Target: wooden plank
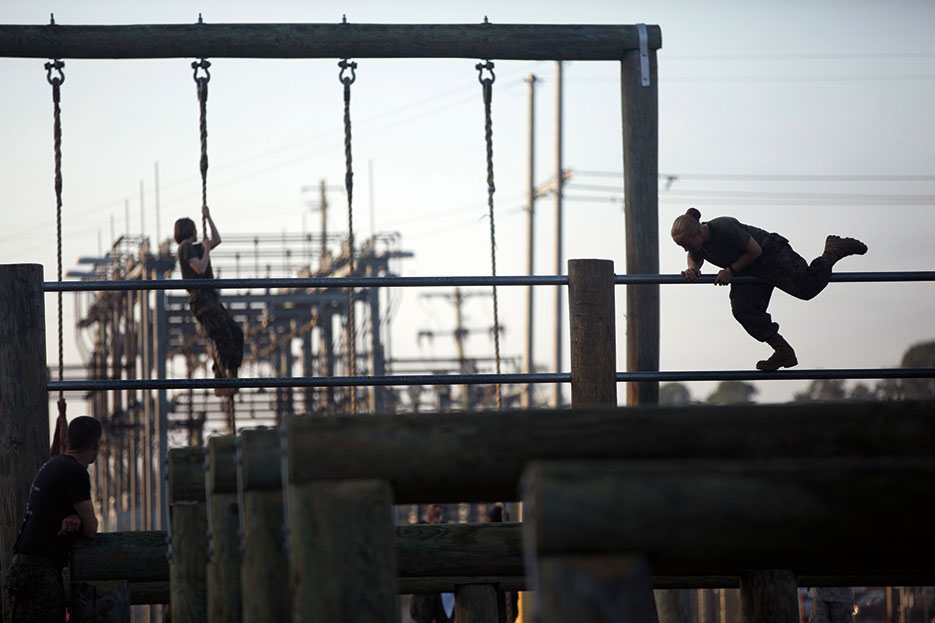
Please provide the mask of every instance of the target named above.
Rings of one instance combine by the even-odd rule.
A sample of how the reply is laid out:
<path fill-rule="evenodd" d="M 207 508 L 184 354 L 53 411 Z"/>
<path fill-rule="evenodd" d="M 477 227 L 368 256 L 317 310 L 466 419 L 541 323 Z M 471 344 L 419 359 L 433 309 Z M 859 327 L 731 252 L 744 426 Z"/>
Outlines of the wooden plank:
<path fill-rule="evenodd" d="M 177 502 L 171 506 L 172 536 L 172 559 L 170 563 L 170 600 L 173 623 L 203 623 L 206 619 L 206 561 L 207 557 L 205 537 L 207 526 L 205 504 L 196 502 Z"/>
<path fill-rule="evenodd" d="M 140 582 L 129 582 L 128 585 L 131 605 L 162 604 L 168 604 L 170 601 L 170 595 L 169 580 L 162 581 Z"/>
<path fill-rule="evenodd" d="M 649 85 L 643 86 L 641 79 L 641 55 L 639 50 L 627 50 L 621 63 L 621 84 L 625 217 L 626 274 L 659 274 L 658 194 L 658 89 L 657 56 L 655 50 L 648 49 Z M 627 348 L 626 371 L 655 371 L 659 369 L 660 310 L 659 303 L 659 284 L 629 285 L 626 289 Z M 654 404 L 658 402 L 658 382 L 642 382 L 627 384 L 627 405 Z"/>
<path fill-rule="evenodd" d="M 523 576 L 521 524 L 515 523 L 450 524 L 430 524 L 400 525 L 395 527 L 399 577 L 450 576 Z"/>
<path fill-rule="evenodd" d="M 533 513 L 524 524 L 525 542 L 534 543 L 545 553 L 646 552 L 657 571 L 665 575 L 732 575 L 743 569 L 787 569 L 798 575 L 927 573 L 928 561 L 919 551 L 935 551 L 935 538 L 927 522 L 934 504 L 928 490 L 935 477 L 935 459 L 849 459 L 757 461 L 653 461 L 570 463 L 537 463 L 530 466 L 525 478 L 524 502 L 532 504 Z"/>
<path fill-rule="evenodd" d="M 396 591 L 397 564 L 392 517 L 392 491 L 388 482 L 373 480 L 325 481 L 290 484 L 290 516 L 291 536 L 290 559 L 293 621 L 319 620 L 328 621 L 356 620 L 365 623 L 387 623 L 398 622 Z"/>
<path fill-rule="evenodd" d="M 238 501 L 236 490 L 235 449 L 233 436 L 209 438 L 208 450 L 209 462 L 208 493 L 211 515 L 208 519 L 211 530 L 211 550 L 206 569 L 206 585 L 207 613 L 209 623 L 239 623 L 241 619 L 241 588 L 240 523 Z M 219 488 L 230 492 L 217 493 Z"/>
<path fill-rule="evenodd" d="M 463 414 L 453 413 L 379 415 L 323 418 L 303 417 L 287 419 L 290 479 L 299 482 L 321 478 L 388 478 L 393 484 L 397 503 L 481 501 L 517 499 L 516 487 L 525 464 L 536 459 L 612 459 L 677 457 L 692 458 L 715 457 L 933 456 L 935 446 L 935 401 L 907 402 L 733 406 L 647 407 Z M 271 456 L 257 463 L 278 474 L 278 461 Z M 279 479 L 271 475 L 263 480 L 271 484 Z"/>
<path fill-rule="evenodd" d="M 572 405 L 576 407 L 595 406 L 617 406 L 616 382 L 616 348 L 614 302 L 614 264 L 610 260 L 577 259 L 568 261 L 570 344 Z"/>
<path fill-rule="evenodd" d="M 0 507 L 0 570 L 4 581 L 12 560 L 14 543 L 25 516 L 25 509 L 33 477 L 49 456 L 50 447 L 46 355 L 43 284 L 43 267 L 37 264 L 0 264 L 0 379 L 0 485 L 5 501 Z M 1 613 L 11 613 L 7 591 L 3 589 Z"/>
<path fill-rule="evenodd" d="M 272 58 L 479 58 L 529 60 L 619 60 L 625 50 L 639 48 L 637 26 L 631 25 L 422 24 L 183 24 L 96 26 L 24 26 L 0 25 L 0 56 L 43 58 Z M 661 47 L 660 26 L 647 26 L 649 46 L 654 49 Z"/>
<path fill-rule="evenodd" d="M 742 618 L 743 623 L 799 623 L 800 619 L 796 578 L 792 572 L 784 570 L 758 570 L 743 574 L 740 579 Z"/>
<path fill-rule="evenodd" d="M 198 446 L 193 447 L 177 448 L 168 451 L 169 499 L 170 504 L 177 502 L 205 502 L 205 476 L 204 465 L 206 448 Z"/>

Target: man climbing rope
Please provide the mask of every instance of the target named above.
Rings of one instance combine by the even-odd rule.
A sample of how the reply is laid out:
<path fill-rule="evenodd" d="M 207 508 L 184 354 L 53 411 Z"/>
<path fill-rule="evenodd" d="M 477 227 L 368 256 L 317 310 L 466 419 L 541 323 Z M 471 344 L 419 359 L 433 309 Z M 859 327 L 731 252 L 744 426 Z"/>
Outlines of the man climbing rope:
<path fill-rule="evenodd" d="M 242 361 L 244 338 L 243 332 L 220 301 L 217 290 L 210 288 L 191 288 L 189 302 L 191 311 L 215 344 L 215 358 L 213 370 L 217 378 L 236 378 Z M 194 222 L 189 217 L 178 219 L 174 227 L 174 238 L 179 245 L 178 256 L 183 279 L 214 279 L 210 259 L 210 251 L 221 243 L 221 238 L 210 214 L 208 207 L 203 205 L 202 213 L 210 227 L 211 236 L 200 243 L 196 242 L 197 230 Z M 216 388 L 215 395 L 229 396 L 236 392 L 236 388 Z"/>

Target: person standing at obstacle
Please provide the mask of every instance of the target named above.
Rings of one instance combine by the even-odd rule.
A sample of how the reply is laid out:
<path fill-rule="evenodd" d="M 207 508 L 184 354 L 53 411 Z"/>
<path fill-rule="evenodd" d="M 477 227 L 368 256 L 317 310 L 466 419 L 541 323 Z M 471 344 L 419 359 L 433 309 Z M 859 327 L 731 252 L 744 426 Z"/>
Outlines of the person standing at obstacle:
<path fill-rule="evenodd" d="M 219 293 L 213 288 L 191 288 L 189 302 L 192 313 L 215 344 L 215 358 L 213 370 L 217 378 L 236 378 L 242 361 L 244 340 L 243 332 L 220 301 Z M 174 237 L 179 246 L 178 257 L 183 279 L 214 279 L 210 259 L 210 251 L 221 243 L 221 238 L 206 205 L 202 209 L 202 213 L 210 227 L 211 236 L 202 242 L 196 242 L 197 230 L 194 222 L 189 218 L 177 219 L 174 228 Z M 216 395 L 232 395 L 237 389 L 215 389 Z"/>
<path fill-rule="evenodd" d="M 450 602 L 447 609 L 450 613 L 453 608 L 453 595 L 438 593 L 423 593 L 412 595 L 410 603 L 410 615 L 412 623 L 452 623 L 454 614 L 450 616 L 446 610 L 445 600 Z M 424 523 L 433 524 L 444 523 L 443 518 L 444 509 L 441 504 L 426 504 Z"/>
<path fill-rule="evenodd" d="M 692 282 L 700 276 L 703 263 L 708 261 L 721 268 L 714 279 L 717 285 L 731 285 L 730 298 L 733 316 L 752 337 L 773 347 L 774 352 L 768 359 L 757 362 L 756 369 L 769 372 L 794 366 L 798 363 L 793 347 L 778 333 L 779 325 L 773 321 L 767 310 L 774 287 L 802 300 L 810 300 L 823 290 L 830 280 L 833 265 L 845 256 L 866 254 L 867 246 L 858 240 L 831 235 L 827 236 L 823 253 L 809 264 L 793 250 L 787 239 L 780 235 L 743 223 L 732 217 L 719 217 L 703 223 L 698 209 L 692 208 L 674 220 L 671 232 L 672 239 L 687 252 L 687 268 L 681 274 Z M 735 275 L 753 276 L 762 279 L 760 283 L 731 283 Z"/>
<path fill-rule="evenodd" d="M 102 432 L 101 423 L 90 417 L 82 416 L 74 419 L 67 427 L 67 451 L 51 458 L 37 471 L 32 483 L 26 509 L 26 515 L 13 548 L 13 557 L 6 583 L 6 589 L 12 604 L 12 620 L 18 623 L 65 621 L 65 597 L 62 570 L 67 560 L 72 535 L 78 533 L 90 539 L 97 533 L 98 523 L 91 500 L 88 467 L 97 458 Z"/>

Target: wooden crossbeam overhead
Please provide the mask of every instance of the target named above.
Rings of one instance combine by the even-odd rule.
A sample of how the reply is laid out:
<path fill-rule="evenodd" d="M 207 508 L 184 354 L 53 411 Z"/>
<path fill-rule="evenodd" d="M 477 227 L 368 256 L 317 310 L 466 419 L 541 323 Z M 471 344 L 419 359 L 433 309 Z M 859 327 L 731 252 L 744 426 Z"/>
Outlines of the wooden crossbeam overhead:
<path fill-rule="evenodd" d="M 640 47 L 637 25 L 422 24 L 324 24 L 270 23 L 266 24 L 220 24 L 94 25 L 0 25 L 0 57 L 111 59 L 171 58 L 455 58 L 521 60 L 621 60 L 626 52 Z M 661 49 L 661 28 L 655 24 L 646 27 L 648 50 Z"/>

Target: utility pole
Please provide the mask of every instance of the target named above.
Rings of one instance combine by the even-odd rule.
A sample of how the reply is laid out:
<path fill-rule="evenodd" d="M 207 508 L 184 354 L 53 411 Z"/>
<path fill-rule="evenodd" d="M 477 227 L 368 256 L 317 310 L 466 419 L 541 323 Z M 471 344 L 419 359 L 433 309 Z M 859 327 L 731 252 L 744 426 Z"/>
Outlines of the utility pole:
<path fill-rule="evenodd" d="M 555 274 L 560 276 L 563 272 L 562 215 L 563 174 L 562 166 L 562 61 L 556 61 L 556 130 L 555 209 L 556 261 Z M 554 368 L 556 372 L 562 372 L 562 288 L 557 286 L 556 290 L 554 315 L 555 319 L 555 337 Z M 554 392 L 554 405 L 557 409 L 562 403 L 562 384 L 556 382 Z"/>
<path fill-rule="evenodd" d="M 528 85 L 528 133 L 527 208 L 528 221 L 527 236 L 527 275 L 532 276 L 534 272 L 534 237 L 535 205 L 536 191 L 534 183 L 535 123 L 535 86 L 537 79 L 534 74 L 530 74 L 525 78 Z M 534 297 L 534 290 L 532 286 L 527 286 L 526 315 L 527 330 L 525 359 L 526 365 L 526 372 L 530 374 L 535 371 L 533 355 Z M 526 385 L 525 400 L 525 405 L 528 409 L 533 406 L 534 386 L 530 383 Z"/>
<path fill-rule="evenodd" d="M 471 329 L 464 327 L 463 304 L 466 299 L 474 297 L 485 297 L 492 296 L 490 292 L 476 291 L 463 293 L 460 288 L 456 287 L 453 294 L 443 293 L 426 293 L 421 296 L 425 298 L 442 298 L 453 303 L 455 310 L 455 329 L 453 333 L 459 366 L 459 373 L 466 374 L 472 372 L 468 368 L 464 345 L 464 338 L 471 333 Z M 463 408 L 468 411 L 471 406 L 468 385 L 462 386 Z M 432 337 L 438 332 L 422 331 L 418 335 Z"/>
<path fill-rule="evenodd" d="M 321 236 L 320 261 L 323 261 L 327 253 L 327 210 L 328 206 L 327 193 L 328 188 L 325 179 L 321 179 L 317 188 L 319 191 L 319 200 L 318 205 L 310 201 L 305 203 L 311 211 L 319 210 L 321 216 Z M 305 193 L 315 189 L 316 186 L 301 186 L 301 192 Z"/>

